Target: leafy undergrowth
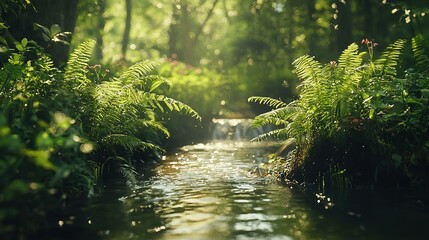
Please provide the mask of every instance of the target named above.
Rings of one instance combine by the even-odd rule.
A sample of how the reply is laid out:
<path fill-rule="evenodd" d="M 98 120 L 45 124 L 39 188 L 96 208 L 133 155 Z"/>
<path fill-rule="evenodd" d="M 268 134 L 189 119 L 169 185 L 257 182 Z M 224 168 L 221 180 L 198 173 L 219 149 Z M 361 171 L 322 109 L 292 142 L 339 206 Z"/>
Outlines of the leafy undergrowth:
<path fill-rule="evenodd" d="M 103 180 L 111 173 L 121 172 L 127 181 L 133 181 L 138 164 L 153 160 L 152 157 L 163 151 L 162 143 L 171 135 L 157 115 L 167 112 L 179 112 L 199 120 L 200 115 L 188 105 L 162 94 L 160 88 L 169 84 L 167 80 L 157 74 L 157 63 L 150 61 L 143 61 L 132 66 L 116 77 L 98 64 L 90 64 L 95 41 L 91 40 L 82 43 L 71 55 L 65 70 L 55 68 L 49 56 L 34 42 L 24 39 L 7 52 L 9 60 L 1 65 L 0 74 L 0 176 L 0 235 L 2 239 L 17 239 L 21 236 L 35 232 L 46 224 L 46 216 L 55 209 L 61 208 L 71 198 L 90 195 L 101 188 Z"/>
<path fill-rule="evenodd" d="M 289 103 L 267 97 L 250 97 L 249 101 L 269 105 L 274 109 L 258 116 L 254 119 L 254 126 L 270 124 L 279 125 L 279 129 L 257 137 L 254 141 L 275 137 L 283 141 L 294 141 L 297 147 L 294 152 L 286 157 L 278 153 L 273 160 L 279 166 L 285 166 L 277 171 L 283 176 L 309 186 L 313 186 L 321 192 L 332 189 L 342 190 L 360 187 L 393 186 L 410 186 L 429 187 L 429 104 L 429 75 L 428 70 L 429 64 L 427 46 L 422 36 L 415 36 L 409 45 L 415 60 L 413 67 L 405 70 L 401 67 L 401 59 L 407 46 L 406 40 L 399 40 L 387 47 L 379 57 L 374 57 L 374 48 L 377 44 L 366 39 L 361 42 L 368 50 L 361 52 L 357 44 L 350 45 L 341 55 L 338 60 L 323 64 L 306 55 L 294 61 L 295 72 L 301 80 L 300 93 L 297 99 Z"/>

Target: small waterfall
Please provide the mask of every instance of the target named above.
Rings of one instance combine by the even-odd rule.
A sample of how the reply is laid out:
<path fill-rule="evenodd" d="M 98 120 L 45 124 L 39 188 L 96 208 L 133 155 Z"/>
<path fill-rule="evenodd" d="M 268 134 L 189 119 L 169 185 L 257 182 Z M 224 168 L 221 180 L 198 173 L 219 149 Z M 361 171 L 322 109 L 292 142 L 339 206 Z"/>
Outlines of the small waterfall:
<path fill-rule="evenodd" d="M 251 126 L 252 119 L 212 119 L 212 140 L 234 140 L 236 141 L 249 140 L 262 134 L 270 130 L 260 127 L 256 128 Z"/>

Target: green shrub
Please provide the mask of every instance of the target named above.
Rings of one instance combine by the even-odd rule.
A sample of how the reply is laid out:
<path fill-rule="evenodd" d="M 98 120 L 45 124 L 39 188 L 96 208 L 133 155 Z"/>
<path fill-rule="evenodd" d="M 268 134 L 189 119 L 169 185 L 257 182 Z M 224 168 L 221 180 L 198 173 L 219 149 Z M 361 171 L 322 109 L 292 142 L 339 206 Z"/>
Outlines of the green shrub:
<path fill-rule="evenodd" d="M 392 44 L 376 59 L 373 55 L 373 50 L 378 44 L 367 40 L 362 42 L 367 48 L 368 52 L 360 52 L 357 44 L 350 45 L 339 58 L 338 62 L 332 61 L 328 64 L 321 64 L 312 57 L 305 55 L 294 62 L 295 72 L 302 81 L 299 86 L 300 92 L 298 99 L 287 104 L 279 100 L 263 97 L 252 97 L 248 100 L 272 106 L 274 110 L 255 117 L 254 125 L 277 124 L 281 128 L 254 139 L 259 140 L 274 136 L 282 140 L 292 138 L 298 146 L 294 167 L 286 170 L 287 177 L 296 178 L 308 184 L 314 184 L 321 190 L 328 188 L 345 188 L 362 185 L 391 185 L 404 184 L 425 185 L 429 183 L 428 137 L 428 98 L 429 76 L 427 72 L 427 53 L 422 37 L 413 38 L 412 47 L 416 61 L 415 68 L 400 72 L 400 59 L 407 41 L 399 40 Z"/>
<path fill-rule="evenodd" d="M 84 157 L 79 150 L 79 144 L 76 140 L 80 133 L 73 126 L 76 121 L 52 106 L 56 104 L 53 100 L 56 94 L 56 88 L 61 85 L 61 74 L 54 68 L 51 60 L 33 43 L 23 39 L 12 52 L 8 61 L 0 70 L 1 87 L 0 96 L 0 153 L 0 173 L 2 177 L 0 184 L 0 234 L 9 234 L 13 232 L 29 232 L 33 231 L 42 224 L 36 219 L 44 217 L 48 209 L 54 209 L 62 205 L 69 195 L 77 195 L 88 192 L 92 187 L 92 180 Z M 37 55 L 33 61 L 26 56 Z"/>
<path fill-rule="evenodd" d="M 106 169 L 110 169 L 123 173 L 127 180 L 134 180 L 138 160 L 146 161 L 148 153 L 162 151 L 163 139 L 171 135 L 163 123 L 158 120 L 158 114 L 173 111 L 181 112 L 199 120 L 199 114 L 186 104 L 159 93 L 159 88 L 168 84 L 167 80 L 156 74 L 156 63 L 149 61 L 143 61 L 132 66 L 117 77 L 112 77 L 98 65 L 90 65 L 93 49 L 96 43 L 91 40 L 83 43 L 73 52 L 64 72 L 54 68 L 52 61 L 35 43 L 23 39 L 9 53 L 8 61 L 0 69 L 0 170 L 1 177 L 0 186 L 0 235 L 12 236 L 34 232 L 46 222 L 39 220 L 45 217 L 47 213 L 62 206 L 68 198 L 90 195 L 102 179 Z"/>
<path fill-rule="evenodd" d="M 74 96 L 70 105 L 74 118 L 81 122 L 86 139 L 93 145 L 96 157 L 94 157 L 98 169 L 104 169 L 106 165 L 115 165 L 127 176 L 133 176 L 130 172 L 136 165 L 138 158 L 144 158 L 146 153 L 153 151 L 162 151 L 160 146 L 165 138 L 170 136 L 169 130 L 158 119 L 157 115 L 166 112 L 177 111 L 200 120 L 199 114 L 186 104 L 166 96 L 160 93 L 160 88 L 170 85 L 168 81 L 156 73 L 157 63 L 150 61 L 144 61 L 134 64 L 117 77 L 110 77 L 103 79 L 91 78 L 87 76 L 100 76 L 100 74 L 93 74 L 102 66 L 98 65 L 90 66 L 90 59 L 95 43 L 91 40 L 80 45 L 71 56 L 65 72 L 65 85 L 63 93 L 64 99 L 68 96 Z"/>

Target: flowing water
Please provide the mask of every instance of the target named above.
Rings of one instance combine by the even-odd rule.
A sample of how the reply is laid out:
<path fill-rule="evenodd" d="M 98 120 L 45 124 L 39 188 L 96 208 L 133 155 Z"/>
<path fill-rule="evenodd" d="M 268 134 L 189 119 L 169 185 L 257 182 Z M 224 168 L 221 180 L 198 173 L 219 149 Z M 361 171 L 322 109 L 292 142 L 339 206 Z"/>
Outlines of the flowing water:
<path fill-rule="evenodd" d="M 429 210 L 424 200 L 417 199 L 415 194 L 398 193 L 394 191 L 377 194 L 371 193 L 351 195 L 344 202 L 338 198 L 311 194 L 280 184 L 263 174 L 263 164 L 267 162 L 267 155 L 274 150 L 268 144 L 253 144 L 240 140 L 243 130 L 230 129 L 224 132 L 231 140 L 216 140 L 208 143 L 186 146 L 171 154 L 165 156 L 159 165 L 143 173 L 135 186 L 127 187 L 122 184 L 114 184 L 101 194 L 73 208 L 58 219 L 57 234 L 47 235 L 46 239 L 102 239 L 111 240 L 134 239 L 199 239 L 280 239 L 427 239 L 429 232 Z"/>

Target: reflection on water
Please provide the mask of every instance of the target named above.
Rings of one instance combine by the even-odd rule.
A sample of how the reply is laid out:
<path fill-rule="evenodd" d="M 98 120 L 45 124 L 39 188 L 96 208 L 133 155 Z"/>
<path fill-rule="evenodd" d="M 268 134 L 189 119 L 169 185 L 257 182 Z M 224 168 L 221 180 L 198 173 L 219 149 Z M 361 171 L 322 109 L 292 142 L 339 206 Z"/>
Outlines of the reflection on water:
<path fill-rule="evenodd" d="M 80 230 L 84 226 L 95 231 L 101 239 L 222 239 L 383 239 L 419 239 L 427 233 L 429 225 L 429 216 L 427 207 L 421 202 L 412 200 L 404 203 L 402 198 L 383 199 L 373 198 L 369 195 L 358 196 L 346 205 L 336 203 L 335 207 L 325 209 L 326 203 L 332 203 L 321 196 L 310 196 L 299 191 L 274 183 L 267 178 L 251 174 L 250 170 L 266 162 L 267 147 L 261 145 L 237 142 L 216 142 L 208 144 L 199 144 L 185 147 L 176 153 L 165 157 L 162 163 L 156 168 L 146 173 L 132 189 L 127 189 L 122 186 L 111 188 L 102 195 L 95 198 L 74 217 L 74 223 L 59 228 Z"/>

